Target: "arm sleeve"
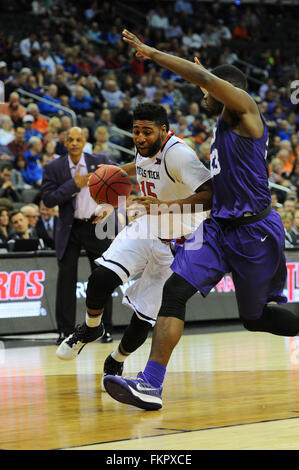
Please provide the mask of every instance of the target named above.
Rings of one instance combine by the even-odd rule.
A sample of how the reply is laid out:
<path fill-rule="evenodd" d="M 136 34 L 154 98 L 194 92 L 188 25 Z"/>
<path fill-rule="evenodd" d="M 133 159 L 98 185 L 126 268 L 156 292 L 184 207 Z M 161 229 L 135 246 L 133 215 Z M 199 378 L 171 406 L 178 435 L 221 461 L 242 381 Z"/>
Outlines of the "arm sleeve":
<path fill-rule="evenodd" d="M 191 148 L 184 144 L 179 143 L 169 148 L 165 155 L 165 164 L 170 175 L 177 182 L 187 185 L 193 193 L 200 186 L 211 178 L 210 172 L 198 158 L 195 152 Z"/>

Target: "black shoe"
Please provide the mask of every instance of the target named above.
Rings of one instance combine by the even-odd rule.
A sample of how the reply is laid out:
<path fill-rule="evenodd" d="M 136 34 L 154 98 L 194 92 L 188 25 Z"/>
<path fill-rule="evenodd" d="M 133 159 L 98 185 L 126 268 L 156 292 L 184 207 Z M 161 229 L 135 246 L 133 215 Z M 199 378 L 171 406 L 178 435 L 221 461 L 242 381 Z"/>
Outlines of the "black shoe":
<path fill-rule="evenodd" d="M 64 339 L 66 339 L 68 335 L 64 334 L 66 333 L 60 332 L 59 331 L 59 335 L 57 339 L 56 340 L 56 344 L 57 346 L 61 344 Z"/>
<path fill-rule="evenodd" d="M 57 357 L 64 360 L 72 360 L 80 353 L 83 348 L 87 343 L 95 341 L 103 336 L 105 332 L 102 322 L 98 327 L 88 327 L 85 322 L 84 324 L 77 326 L 74 332 L 61 342 L 60 346 L 57 348 L 56 353 Z"/>
<path fill-rule="evenodd" d="M 109 343 L 113 341 L 113 337 L 112 336 L 109 332 L 105 332 L 103 336 L 101 337 L 100 342 L 103 343 Z"/>
<path fill-rule="evenodd" d="M 111 353 L 105 360 L 103 369 L 102 386 L 102 391 L 106 391 L 104 386 L 103 383 L 103 378 L 107 375 L 113 375 L 122 376 L 123 371 L 124 367 L 124 362 L 119 362 L 112 358 Z"/>

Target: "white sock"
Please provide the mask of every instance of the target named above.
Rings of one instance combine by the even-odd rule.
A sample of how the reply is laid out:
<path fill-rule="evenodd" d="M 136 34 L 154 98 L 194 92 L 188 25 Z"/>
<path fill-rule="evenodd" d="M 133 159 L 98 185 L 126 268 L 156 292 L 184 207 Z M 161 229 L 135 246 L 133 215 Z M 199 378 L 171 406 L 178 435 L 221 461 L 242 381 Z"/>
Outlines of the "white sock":
<path fill-rule="evenodd" d="M 90 327 L 96 327 L 100 325 L 102 316 L 102 313 L 96 316 L 92 315 L 91 317 L 86 311 L 86 318 L 85 316 L 86 325 Z"/>
<path fill-rule="evenodd" d="M 112 358 L 118 362 L 124 362 L 125 360 L 129 355 L 130 354 L 125 355 L 120 352 L 119 350 L 119 346 L 117 346 L 117 347 L 111 354 Z"/>

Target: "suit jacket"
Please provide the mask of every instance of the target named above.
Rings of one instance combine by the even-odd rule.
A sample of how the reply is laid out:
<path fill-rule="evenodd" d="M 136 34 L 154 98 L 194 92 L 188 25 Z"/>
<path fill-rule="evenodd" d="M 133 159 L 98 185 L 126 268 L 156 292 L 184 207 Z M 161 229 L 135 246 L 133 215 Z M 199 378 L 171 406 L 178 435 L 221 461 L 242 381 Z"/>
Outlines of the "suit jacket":
<path fill-rule="evenodd" d="M 53 239 L 51 238 L 50 237 L 47 231 L 43 222 L 42 218 L 39 218 L 38 222 L 36 224 L 35 228 L 39 239 L 42 239 L 46 247 L 51 248 L 53 251 L 55 248 L 55 237 L 57 220 L 57 216 L 54 216 L 53 235 Z"/>
<path fill-rule="evenodd" d="M 67 156 L 63 156 L 47 163 L 44 167 L 42 185 L 41 187 L 42 199 L 45 205 L 49 207 L 59 206 L 59 217 L 56 225 L 55 244 L 56 255 L 58 259 L 62 258 L 67 246 L 74 218 L 75 204 L 76 197 L 79 193 L 80 189 L 76 184 L 71 175 Z M 85 160 L 88 172 L 94 172 L 99 164 L 108 164 L 115 165 L 117 164 L 109 160 L 107 156 L 102 154 L 92 155 L 84 153 Z"/>

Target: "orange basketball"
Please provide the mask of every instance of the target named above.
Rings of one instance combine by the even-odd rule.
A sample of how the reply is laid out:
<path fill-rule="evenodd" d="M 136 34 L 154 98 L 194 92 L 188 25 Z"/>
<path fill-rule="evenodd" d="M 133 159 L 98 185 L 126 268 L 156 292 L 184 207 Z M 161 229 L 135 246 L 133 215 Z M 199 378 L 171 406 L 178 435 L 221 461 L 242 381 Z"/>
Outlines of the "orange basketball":
<path fill-rule="evenodd" d="M 97 169 L 90 177 L 88 185 L 91 196 L 98 205 L 104 202 L 116 207 L 118 206 L 118 198 L 121 196 L 128 198 L 131 192 L 132 186 L 131 180 L 125 171 L 119 167 L 112 165 L 108 165 L 104 164 Z"/>

